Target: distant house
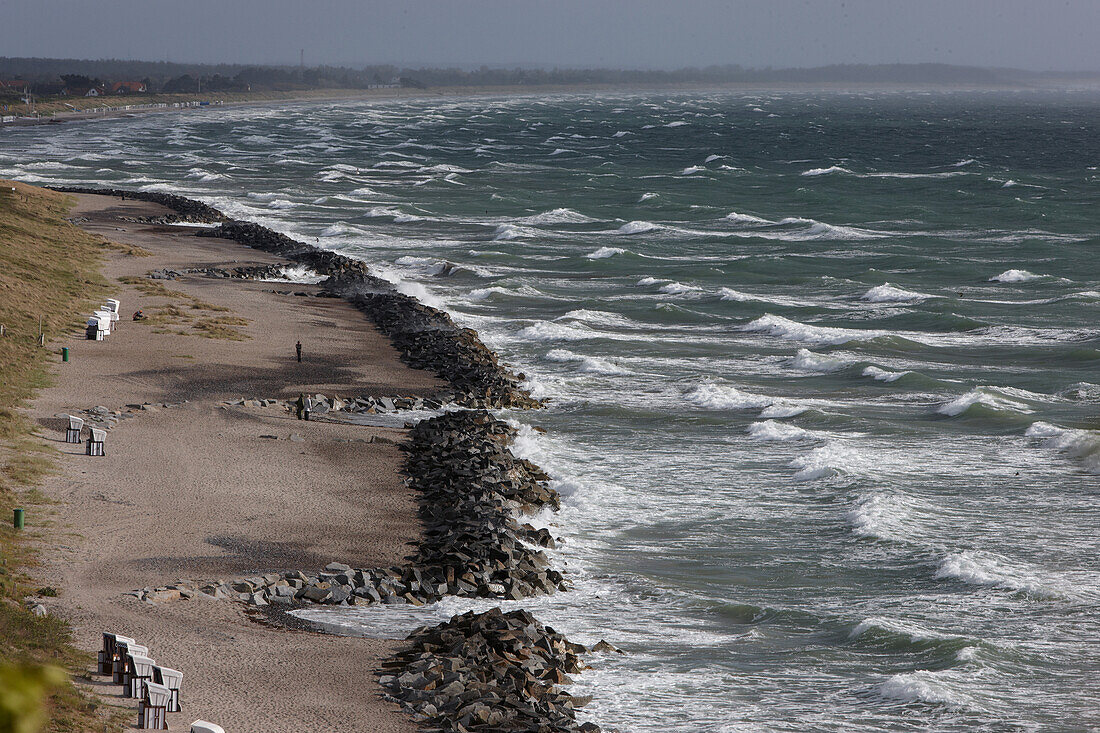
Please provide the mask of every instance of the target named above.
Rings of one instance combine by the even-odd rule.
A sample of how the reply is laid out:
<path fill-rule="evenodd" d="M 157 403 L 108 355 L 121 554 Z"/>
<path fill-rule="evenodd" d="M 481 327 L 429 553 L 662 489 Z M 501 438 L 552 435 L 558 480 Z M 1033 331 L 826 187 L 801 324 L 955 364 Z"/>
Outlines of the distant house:
<path fill-rule="evenodd" d="M 69 90 L 73 96 L 94 97 L 102 96 L 104 92 L 100 89 L 95 87 L 87 88 L 81 88 L 77 87 Z"/>
<path fill-rule="evenodd" d="M 28 85 L 28 83 L 24 80 L 16 80 L 0 80 L 0 91 L 6 91 L 23 92 Z"/>
<path fill-rule="evenodd" d="M 148 89 L 144 83 L 135 81 L 121 81 L 110 84 L 110 93 L 118 95 L 125 94 L 145 93 Z"/>

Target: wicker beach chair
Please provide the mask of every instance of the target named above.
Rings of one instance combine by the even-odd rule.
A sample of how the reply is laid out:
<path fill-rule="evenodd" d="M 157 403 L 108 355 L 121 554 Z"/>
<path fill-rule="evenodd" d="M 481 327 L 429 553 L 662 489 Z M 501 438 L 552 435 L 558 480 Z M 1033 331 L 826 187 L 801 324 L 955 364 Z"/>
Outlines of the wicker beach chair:
<path fill-rule="evenodd" d="M 116 299 L 106 299 L 106 302 L 103 308 L 111 313 L 111 320 L 112 324 L 117 324 L 120 320 L 120 301 Z"/>
<path fill-rule="evenodd" d="M 86 453 L 90 456 L 105 456 L 105 444 L 106 430 L 94 428 L 90 428 L 90 436 L 87 442 Z"/>
<path fill-rule="evenodd" d="M 145 688 L 146 684 L 153 681 L 153 670 L 156 665 L 154 660 L 144 656 L 131 654 L 128 658 L 128 671 L 127 676 L 128 696 L 137 699 L 145 698 Z"/>
<path fill-rule="evenodd" d="M 84 422 L 82 418 L 75 417 L 70 415 L 68 418 L 68 426 L 66 432 L 66 443 L 73 443 L 78 444 L 82 442 L 81 438 L 81 434 Z"/>
<path fill-rule="evenodd" d="M 201 720 L 196 720 L 191 724 L 190 733 L 225 733 L 223 728 L 216 724 Z"/>
<path fill-rule="evenodd" d="M 99 653 L 98 660 L 98 670 L 101 675 L 109 675 L 113 674 L 114 664 L 118 652 L 117 647 L 118 642 L 125 643 L 136 643 L 134 639 L 127 637 L 107 632 L 103 632 L 102 636 L 103 640 L 103 646 Z"/>
<path fill-rule="evenodd" d="M 94 312 L 93 317 L 99 318 L 99 328 L 103 336 L 109 336 L 111 332 L 112 319 L 110 311 L 101 309 Z"/>
<path fill-rule="evenodd" d="M 138 710 L 138 721 L 137 728 L 142 729 L 151 729 L 168 730 L 167 715 L 168 704 L 171 698 L 171 692 L 167 687 L 150 682 L 144 685 L 144 694 Z"/>
<path fill-rule="evenodd" d="M 153 682 L 157 684 L 163 685 L 169 689 L 171 693 L 171 697 L 168 706 L 168 712 L 181 712 L 179 697 L 183 676 L 181 671 L 159 666 L 155 666 L 153 670 Z"/>
<path fill-rule="evenodd" d="M 104 335 L 100 328 L 100 319 L 93 315 L 88 318 L 86 324 L 86 330 L 85 335 L 87 340 L 103 340 Z"/>

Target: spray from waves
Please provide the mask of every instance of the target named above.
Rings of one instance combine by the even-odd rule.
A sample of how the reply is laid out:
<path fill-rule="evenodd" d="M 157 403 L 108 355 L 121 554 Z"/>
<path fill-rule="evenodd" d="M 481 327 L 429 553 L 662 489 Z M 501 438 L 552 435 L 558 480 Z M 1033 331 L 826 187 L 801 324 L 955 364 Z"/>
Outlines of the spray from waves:
<path fill-rule="evenodd" d="M 635 235 L 655 231 L 661 228 L 660 225 L 645 221 L 631 221 L 619 227 L 617 233 L 624 235 Z"/>
<path fill-rule="evenodd" d="M 971 585 L 986 586 L 1017 592 L 1022 592 L 1037 597 L 1051 599 L 1079 599 L 1100 598 L 1095 586 L 1078 583 L 1066 575 L 1018 562 L 987 552 L 974 550 L 952 553 L 941 559 L 934 576 L 939 579 L 957 580 Z"/>
<path fill-rule="evenodd" d="M 565 349 L 553 349 L 546 354 L 546 360 L 561 363 L 572 363 L 577 365 L 577 370 L 583 373 L 602 375 L 621 375 L 633 373 L 631 371 L 605 358 L 582 355 Z"/>
<path fill-rule="evenodd" d="M 840 166 L 832 166 L 825 168 L 815 168 L 804 171 L 800 174 L 803 176 L 817 176 L 841 173 L 849 174 L 853 172 Z"/>
<path fill-rule="evenodd" d="M 879 286 L 873 287 L 861 296 L 862 300 L 874 303 L 910 303 L 923 301 L 933 296 L 892 286 L 888 282 Z"/>
<path fill-rule="evenodd" d="M 344 235 L 351 231 L 346 222 L 339 221 L 323 229 L 320 233 L 320 237 L 335 237 Z"/>
<path fill-rule="evenodd" d="M 800 349 L 791 360 L 790 364 L 791 368 L 801 371 L 817 373 L 829 373 L 838 371 L 845 368 L 851 364 L 850 360 L 839 357 L 818 354 L 806 349 Z"/>
<path fill-rule="evenodd" d="M 583 224 L 594 223 L 601 220 L 590 217 L 568 208 L 558 208 L 541 213 L 517 219 L 518 223 L 532 226 L 566 224 Z"/>
<path fill-rule="evenodd" d="M 910 371 L 892 372 L 872 365 L 866 367 L 862 372 L 862 376 L 869 377 L 882 382 L 894 382 L 911 373 Z"/>
<path fill-rule="evenodd" d="M 1079 459 L 1089 472 L 1100 474 L 1100 431 L 1079 429 L 1067 429 L 1046 422 L 1036 421 L 1025 432 L 1026 436 L 1040 440 L 1044 448 L 1067 454 L 1074 458 Z"/>
<path fill-rule="evenodd" d="M 1026 414 L 1034 412 L 1028 404 L 1005 396 L 1005 392 L 1018 393 L 1022 391 L 987 386 L 976 388 L 938 407 L 936 413 L 952 417 L 963 415 L 970 411 L 977 406 L 991 410 L 1012 412 Z"/>
<path fill-rule="evenodd" d="M 990 282 L 1013 283 L 1019 283 L 1026 282 L 1046 277 L 1045 275 L 1035 274 L 1026 270 L 1016 269 L 1010 269 L 988 279 Z"/>
<path fill-rule="evenodd" d="M 943 706 L 950 709 L 965 709 L 978 707 L 976 701 L 963 690 L 967 677 L 964 673 L 950 670 L 939 671 L 920 670 L 913 672 L 895 674 L 884 681 L 879 688 L 879 692 L 884 698 L 909 702 L 919 702 Z"/>
<path fill-rule="evenodd" d="M 822 436 L 818 433 L 807 430 L 794 425 L 779 422 L 775 420 L 768 420 L 753 423 L 746 429 L 750 436 L 759 441 L 791 442 L 818 439 Z"/>
<path fill-rule="evenodd" d="M 584 256 L 589 259 L 604 259 L 612 257 L 618 254 L 623 254 L 627 252 L 625 249 L 612 247 L 602 247 Z"/>
<path fill-rule="evenodd" d="M 764 333 L 784 339 L 819 345 L 840 345 L 855 341 L 867 341 L 889 335 L 888 332 L 876 330 L 865 330 L 809 325 L 771 314 L 766 314 L 741 327 L 743 331 Z"/>
<path fill-rule="evenodd" d="M 692 404 L 705 409 L 718 410 L 735 410 L 760 409 L 769 407 L 777 402 L 773 397 L 746 392 L 729 385 L 721 385 L 709 382 L 700 385 L 684 395 L 684 399 Z"/>

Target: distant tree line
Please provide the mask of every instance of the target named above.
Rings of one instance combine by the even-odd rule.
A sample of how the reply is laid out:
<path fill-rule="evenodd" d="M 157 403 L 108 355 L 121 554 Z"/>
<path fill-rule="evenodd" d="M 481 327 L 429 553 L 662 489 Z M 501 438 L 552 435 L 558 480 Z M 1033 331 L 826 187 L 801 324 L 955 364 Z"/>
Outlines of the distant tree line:
<path fill-rule="evenodd" d="M 119 60 L 90 60 L 0 57 L 0 81 L 16 79 L 27 81 L 32 91 L 41 94 L 58 93 L 62 87 L 87 88 L 110 82 L 141 81 L 150 93 L 270 91 L 336 88 L 362 89 L 380 86 L 433 87 L 538 86 L 592 84 L 615 85 L 711 83 L 844 83 L 1018 85 L 1039 84 L 1052 79 L 1097 79 L 1097 73 L 1043 73 L 937 64 L 835 65 L 812 68 L 754 69 L 731 65 L 663 70 L 549 68 L 402 68 L 390 65 L 370 65 L 359 68 L 336 66 L 301 67 L 218 64 L 189 64 Z"/>

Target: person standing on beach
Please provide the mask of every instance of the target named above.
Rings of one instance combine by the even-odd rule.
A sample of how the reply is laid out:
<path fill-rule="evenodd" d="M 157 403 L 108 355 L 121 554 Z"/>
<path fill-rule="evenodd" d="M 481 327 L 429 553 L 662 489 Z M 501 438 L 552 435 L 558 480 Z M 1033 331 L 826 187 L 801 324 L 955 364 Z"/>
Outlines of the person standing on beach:
<path fill-rule="evenodd" d="M 297 363 L 301 363 L 302 359 L 302 345 L 299 339 L 296 344 Z"/>
<path fill-rule="evenodd" d="M 304 393 L 300 393 L 299 398 L 296 400 L 295 405 L 296 416 L 298 420 L 303 420 L 306 412 L 307 399 Z"/>

